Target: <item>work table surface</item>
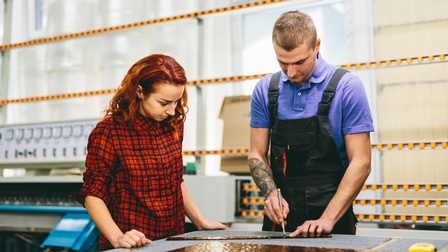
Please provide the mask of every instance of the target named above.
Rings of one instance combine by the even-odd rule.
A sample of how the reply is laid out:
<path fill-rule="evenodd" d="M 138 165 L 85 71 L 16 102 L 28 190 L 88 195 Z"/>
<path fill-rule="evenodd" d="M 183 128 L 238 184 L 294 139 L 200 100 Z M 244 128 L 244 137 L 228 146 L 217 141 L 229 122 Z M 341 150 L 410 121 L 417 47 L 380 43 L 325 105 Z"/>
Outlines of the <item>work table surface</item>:
<path fill-rule="evenodd" d="M 446 240 L 442 239 L 433 239 L 429 237 L 416 238 L 382 237 L 351 235 L 332 235 L 326 238 L 305 238 L 245 239 L 245 237 L 270 236 L 278 237 L 283 234 L 279 232 L 247 231 L 217 230 L 209 231 L 196 231 L 184 234 L 176 237 L 186 237 L 189 239 L 183 240 L 170 240 L 164 239 L 156 240 L 146 246 L 129 250 L 124 248 L 109 250 L 116 252 L 120 251 L 123 252 L 137 251 L 141 252 L 148 251 L 154 252 L 163 251 L 194 251 L 200 248 L 205 251 L 237 251 L 232 249 L 232 246 L 240 248 L 245 247 L 244 251 L 259 251 L 263 246 L 270 249 L 274 248 L 280 248 L 280 251 L 304 251 L 303 247 L 309 248 L 305 251 L 407 251 L 413 244 L 422 242 L 431 244 L 436 247 L 438 252 L 443 251 L 448 251 L 448 233 Z M 206 240 L 190 240 L 192 237 L 204 239 Z M 235 239 L 221 239 L 226 237 L 230 237 Z"/>

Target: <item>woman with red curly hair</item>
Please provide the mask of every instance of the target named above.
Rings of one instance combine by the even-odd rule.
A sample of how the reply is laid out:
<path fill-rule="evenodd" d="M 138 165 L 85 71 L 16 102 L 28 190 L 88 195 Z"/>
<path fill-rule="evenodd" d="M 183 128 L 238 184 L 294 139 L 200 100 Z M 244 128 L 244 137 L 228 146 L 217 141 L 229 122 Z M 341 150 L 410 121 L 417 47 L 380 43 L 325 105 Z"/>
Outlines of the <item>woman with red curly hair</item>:
<path fill-rule="evenodd" d="M 98 123 L 89 136 L 86 169 L 83 175 L 84 184 L 80 191 L 70 196 L 84 205 L 95 224 L 101 232 L 100 243 L 100 250 L 123 247 L 127 248 L 143 246 L 153 240 L 184 233 L 185 214 L 199 230 L 208 229 L 228 229 L 228 227 L 218 222 L 204 218 L 192 200 L 183 182 L 182 144 L 184 123 L 188 112 L 186 85 L 187 81 L 183 67 L 170 56 L 158 54 L 153 54 L 139 60 L 129 70 L 105 112 L 103 119 Z"/>

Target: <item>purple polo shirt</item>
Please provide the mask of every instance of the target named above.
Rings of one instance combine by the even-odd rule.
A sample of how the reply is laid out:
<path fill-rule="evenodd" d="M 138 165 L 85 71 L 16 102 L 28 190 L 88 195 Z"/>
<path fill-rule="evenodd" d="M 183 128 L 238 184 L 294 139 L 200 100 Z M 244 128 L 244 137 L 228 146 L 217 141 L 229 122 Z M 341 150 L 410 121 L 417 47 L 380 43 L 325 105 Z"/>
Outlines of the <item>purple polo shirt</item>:
<path fill-rule="evenodd" d="M 373 123 L 366 93 L 363 85 L 360 79 L 348 71 L 341 79 L 337 87 L 330 107 L 329 118 L 334 140 L 339 152 L 345 168 L 348 168 L 348 160 L 343 135 L 374 131 Z M 281 74 L 279 87 L 278 108 L 278 116 L 280 120 L 307 118 L 317 115 L 318 105 L 322 98 L 322 95 L 337 67 L 329 64 L 318 54 L 318 62 L 317 67 L 313 74 L 305 85 L 300 86 L 291 82 L 283 72 Z M 269 128 L 270 124 L 270 114 L 267 107 L 270 76 L 262 77 L 256 85 L 252 94 L 250 127 L 255 128 Z"/>

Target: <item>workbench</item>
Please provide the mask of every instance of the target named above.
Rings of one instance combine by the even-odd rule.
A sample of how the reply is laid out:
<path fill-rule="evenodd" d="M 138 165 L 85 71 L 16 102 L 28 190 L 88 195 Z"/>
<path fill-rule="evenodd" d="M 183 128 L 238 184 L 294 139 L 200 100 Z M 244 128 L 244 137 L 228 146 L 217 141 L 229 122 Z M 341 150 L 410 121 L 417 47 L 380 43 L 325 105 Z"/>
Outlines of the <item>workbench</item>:
<path fill-rule="evenodd" d="M 139 248 L 131 249 L 114 249 L 108 251 L 123 252 L 137 251 L 141 252 L 148 251 L 154 252 L 169 251 L 174 251 L 178 252 L 185 251 L 281 251 L 287 252 L 300 251 L 311 251 L 315 252 L 326 251 L 398 251 L 408 252 L 409 247 L 416 243 L 429 243 L 435 246 L 438 252 L 448 251 L 448 234 L 446 239 L 432 239 L 427 237 L 417 238 L 381 237 L 350 235 L 338 235 L 334 234 L 326 238 L 277 238 L 283 234 L 278 232 L 250 231 L 215 230 L 211 231 L 196 231 L 177 236 L 174 238 L 181 238 L 185 237 L 185 240 L 171 240 L 167 239 L 155 240 L 150 244 Z M 263 236 L 263 239 L 245 239 L 245 237 L 256 237 Z M 201 240 L 189 240 L 194 237 L 203 239 Z M 265 238 L 270 236 L 277 237 L 272 239 Z M 233 239 L 222 239 L 230 236 Z"/>

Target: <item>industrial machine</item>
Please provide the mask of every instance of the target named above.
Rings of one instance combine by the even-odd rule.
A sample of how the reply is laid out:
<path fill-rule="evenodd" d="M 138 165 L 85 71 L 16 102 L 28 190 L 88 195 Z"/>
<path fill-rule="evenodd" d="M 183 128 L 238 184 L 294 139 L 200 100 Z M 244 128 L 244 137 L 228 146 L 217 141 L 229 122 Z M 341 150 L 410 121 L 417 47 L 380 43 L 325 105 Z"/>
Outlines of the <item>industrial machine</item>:
<path fill-rule="evenodd" d="M 79 121 L 43 124 L 11 125 L 0 127 L 0 251 L 10 252 L 23 251 L 96 251 L 99 232 L 83 207 L 77 202 L 69 198 L 68 195 L 80 189 L 82 185 L 81 175 L 83 171 L 87 139 L 95 123 L 95 120 Z"/>
<path fill-rule="evenodd" d="M 42 177 L 33 178 L 16 178 L 2 179 L 0 185 L 0 226 L 1 234 L 0 250 L 5 252 L 22 251 L 96 251 L 99 232 L 83 207 L 77 202 L 67 197 L 70 193 L 80 189 L 82 183 L 79 178 L 71 177 L 56 177 L 61 182 L 49 182 L 53 177 Z"/>

